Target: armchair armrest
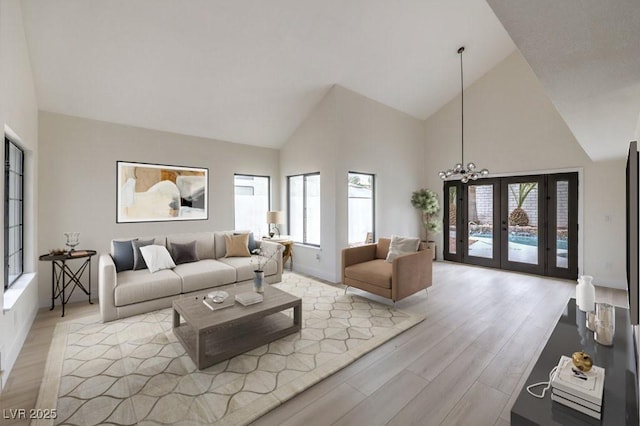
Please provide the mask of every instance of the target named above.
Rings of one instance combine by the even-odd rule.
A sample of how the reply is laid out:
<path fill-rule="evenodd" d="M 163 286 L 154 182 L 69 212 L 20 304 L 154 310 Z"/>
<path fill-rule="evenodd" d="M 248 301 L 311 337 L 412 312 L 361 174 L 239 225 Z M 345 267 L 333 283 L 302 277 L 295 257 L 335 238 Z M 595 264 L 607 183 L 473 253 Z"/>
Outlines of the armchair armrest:
<path fill-rule="evenodd" d="M 392 263 L 392 299 L 396 301 L 401 299 L 428 287 L 432 285 L 432 251 L 427 249 L 400 256 L 394 259 Z"/>
<path fill-rule="evenodd" d="M 98 279 L 99 299 L 100 311 L 102 322 L 107 322 L 117 319 L 117 314 L 115 304 L 115 288 L 117 284 L 117 275 L 115 265 L 112 258 L 109 254 L 101 254 L 99 258 L 98 269 Z"/>
<path fill-rule="evenodd" d="M 374 260 L 376 256 L 376 250 L 377 244 L 369 244 L 365 245 L 346 248 L 342 250 L 342 265 L 341 269 L 342 281 L 343 283 L 345 278 L 344 273 L 345 268 L 352 265 L 369 261 Z"/>

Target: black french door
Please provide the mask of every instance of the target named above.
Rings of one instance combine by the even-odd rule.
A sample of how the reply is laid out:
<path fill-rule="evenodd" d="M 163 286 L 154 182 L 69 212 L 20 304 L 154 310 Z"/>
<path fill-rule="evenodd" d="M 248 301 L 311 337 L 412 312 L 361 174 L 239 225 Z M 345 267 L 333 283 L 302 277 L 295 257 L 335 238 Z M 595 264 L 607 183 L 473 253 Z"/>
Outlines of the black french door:
<path fill-rule="evenodd" d="M 577 254 L 578 179 L 576 173 L 553 174 L 482 179 L 464 184 L 459 181 L 447 181 L 444 185 L 445 202 L 444 221 L 445 246 L 444 259 L 459 262 L 542 275 L 571 279 L 577 278 L 578 269 Z"/>

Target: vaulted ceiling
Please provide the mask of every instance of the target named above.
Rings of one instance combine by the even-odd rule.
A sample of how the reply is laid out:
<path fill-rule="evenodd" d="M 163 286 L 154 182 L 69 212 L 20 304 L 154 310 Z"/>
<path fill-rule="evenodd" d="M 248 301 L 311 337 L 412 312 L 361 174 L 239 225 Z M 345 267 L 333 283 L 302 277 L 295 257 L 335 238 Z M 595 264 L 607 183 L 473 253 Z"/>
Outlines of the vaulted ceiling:
<path fill-rule="evenodd" d="M 459 46 L 465 45 L 465 87 L 470 85 L 518 47 L 579 143 L 593 160 L 622 157 L 640 125 L 640 8 L 636 0 L 577 0 L 307 0 L 22 0 L 24 22 L 40 110 L 234 142 L 280 148 L 335 83 L 423 120 L 459 94 Z"/>
<path fill-rule="evenodd" d="M 628 149 L 629 141 L 639 137 L 640 115 L 640 2 L 636 0 L 487 0 L 542 84 L 547 94 L 582 147 L 593 160 L 624 157 Z"/>
<path fill-rule="evenodd" d="M 513 43 L 485 0 L 268 0 L 101 0 L 23 0 L 23 15 L 40 110 L 254 145 L 281 147 L 334 83 L 419 118 L 424 119 L 460 93 L 458 46 L 465 45 L 465 83 L 466 87 L 516 49 Z"/>

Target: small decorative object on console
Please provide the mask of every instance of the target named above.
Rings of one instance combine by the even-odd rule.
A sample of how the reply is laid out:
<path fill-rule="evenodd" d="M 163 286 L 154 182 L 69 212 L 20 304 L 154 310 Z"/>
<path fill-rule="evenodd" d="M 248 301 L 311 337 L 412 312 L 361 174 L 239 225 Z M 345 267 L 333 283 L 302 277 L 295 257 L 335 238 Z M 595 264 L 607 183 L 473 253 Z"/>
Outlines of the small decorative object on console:
<path fill-rule="evenodd" d="M 578 282 L 576 289 L 576 303 L 578 307 L 581 311 L 590 312 L 595 310 L 595 288 L 592 283 L 593 277 L 591 276 L 584 275 L 579 277 Z"/>
<path fill-rule="evenodd" d="M 573 359 L 566 356 L 562 356 L 551 379 L 551 384 L 552 390 L 551 399 L 556 402 L 565 406 L 572 408 L 597 419 L 601 419 L 603 394 L 605 375 L 605 371 L 603 368 L 593 365 L 589 371 L 581 371 L 574 367 Z M 581 354 L 581 352 L 576 352 L 576 354 Z"/>
<path fill-rule="evenodd" d="M 582 351 L 578 352 L 574 352 L 572 355 L 572 361 L 575 367 L 581 371 L 586 372 L 590 371 L 593 365 L 593 361 L 590 355 L 585 352 Z"/>
<path fill-rule="evenodd" d="M 605 303 L 596 303 L 595 324 L 595 329 L 594 338 L 597 343 L 607 346 L 612 346 L 615 332 L 615 306 Z"/>
<path fill-rule="evenodd" d="M 57 255 L 63 255 L 66 253 L 64 249 L 51 249 L 50 251 L 49 249 L 49 254 L 52 255 L 56 256 Z"/>

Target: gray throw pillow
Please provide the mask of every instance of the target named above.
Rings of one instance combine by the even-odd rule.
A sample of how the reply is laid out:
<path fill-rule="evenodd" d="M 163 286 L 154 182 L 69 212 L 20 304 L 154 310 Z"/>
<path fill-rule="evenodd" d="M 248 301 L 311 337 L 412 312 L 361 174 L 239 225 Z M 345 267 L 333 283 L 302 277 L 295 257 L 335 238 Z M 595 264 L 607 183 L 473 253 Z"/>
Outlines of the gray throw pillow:
<path fill-rule="evenodd" d="M 127 270 L 132 270 L 134 267 L 134 254 L 132 245 L 132 241 L 137 241 L 137 238 L 132 240 L 120 241 L 113 241 L 113 253 L 112 257 L 116 268 L 116 272 L 119 272 Z"/>
<path fill-rule="evenodd" d="M 178 243 L 170 243 L 171 249 L 171 255 L 176 265 L 198 261 L 199 261 L 196 250 L 196 240 L 190 242 L 182 244 Z"/>
<path fill-rule="evenodd" d="M 134 257 L 134 261 L 133 270 L 147 269 L 147 266 L 140 250 L 140 247 L 151 245 L 154 243 L 154 239 L 143 241 L 135 240 L 131 242 Z"/>

